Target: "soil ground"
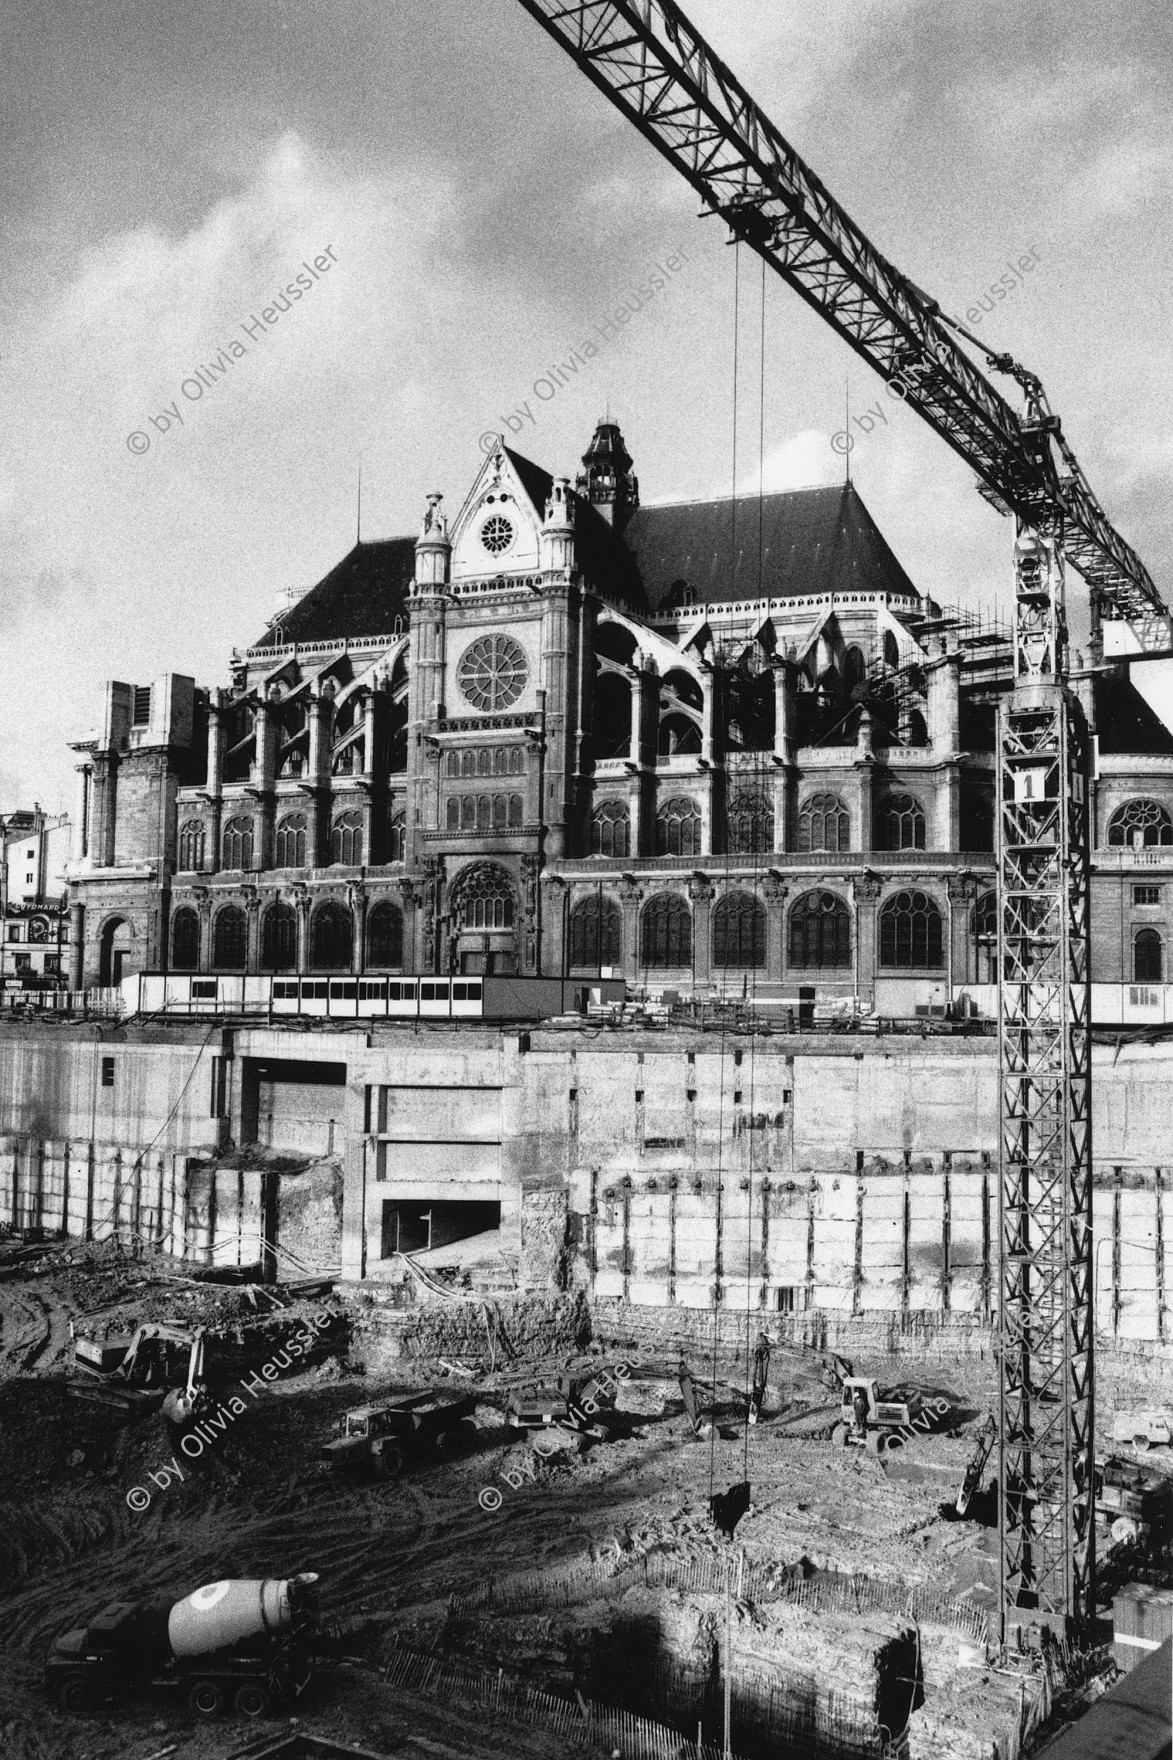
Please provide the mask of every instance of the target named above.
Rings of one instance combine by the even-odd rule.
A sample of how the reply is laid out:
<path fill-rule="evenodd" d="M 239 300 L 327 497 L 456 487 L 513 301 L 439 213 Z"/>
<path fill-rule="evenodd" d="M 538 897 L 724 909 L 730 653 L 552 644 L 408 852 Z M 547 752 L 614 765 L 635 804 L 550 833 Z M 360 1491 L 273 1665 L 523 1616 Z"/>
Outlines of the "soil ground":
<path fill-rule="evenodd" d="M 577 1687 L 603 1702 L 616 1645 L 654 1628 L 661 1658 L 684 1666 L 700 1632 L 721 1637 L 724 1597 L 685 1589 L 575 1592 L 594 1559 L 726 1560 L 731 1550 L 708 1516 L 709 1495 L 748 1479 L 751 1502 L 735 1533 L 746 1566 L 789 1568 L 813 1581 L 860 1575 L 964 1605 L 993 1607 L 998 1557 L 991 1529 L 944 1519 L 995 1388 L 991 1361 L 939 1360 L 921 1381 L 909 1359 L 857 1365 L 885 1385 L 902 1384 L 945 1402 L 945 1430 L 908 1444 L 909 1477 L 887 1476 L 878 1459 L 821 1438 L 835 1414 L 816 1362 L 777 1352 L 763 1422 L 747 1431 L 739 1395 L 745 1366 L 729 1358 L 715 1365 L 717 1435 L 698 1442 L 685 1419 L 673 1362 L 640 1355 L 621 1391 L 611 1441 L 543 1459 L 505 1427 L 500 1404 L 510 1389 L 549 1384 L 567 1363 L 598 1363 L 587 1355 L 523 1361 L 473 1379 L 425 1361 L 364 1373 L 359 1333 L 350 1358 L 287 1374 L 256 1396 L 197 1461 L 178 1454 L 160 1416 L 129 1422 L 67 1396 L 70 1320 L 99 1308 L 127 1320 L 178 1314 L 227 1322 L 252 1310 L 241 1290 L 192 1285 L 177 1264 L 128 1261 L 106 1248 L 0 1267 L 0 1750 L 10 1760 L 146 1760 L 160 1754 L 193 1760 L 229 1755 L 259 1732 L 233 1719 L 202 1725 L 167 1698 L 137 1702 L 93 1719 L 68 1720 L 43 1698 L 42 1661 L 52 1636 L 112 1600 L 182 1593 L 223 1577 L 320 1573 L 323 1608 L 341 1622 L 348 1662 L 319 1676 L 297 1708 L 299 1728 L 385 1753 L 563 1755 L 565 1742 L 528 1725 L 488 1726 L 485 1716 L 382 1684 L 379 1671 L 395 1644 L 441 1651 L 573 1699 Z M 348 1407 L 438 1383 L 479 1394 L 477 1450 L 451 1463 L 425 1458 L 392 1483 L 329 1474 L 317 1457 Z M 911 1719 L 911 1755 L 979 1760 L 1016 1714 L 1018 1680 L 984 1665 L 957 1629 L 922 1618 L 917 1641 L 926 1697 Z M 909 1621 L 882 1614 L 851 1619 L 739 1601 L 729 1615 L 735 1653 L 791 1673 L 800 1661 L 851 1697 L 868 1697 L 872 1652 Z M 661 1707 L 631 1668 L 618 1668 L 610 1701 L 651 1717 Z M 1143 1403 L 1126 1367 L 1103 1357 L 1100 1380 L 1110 1406 Z M 505 1611 L 472 1605 L 492 1576 Z M 524 1572 L 530 1599 L 510 1613 L 509 1592 Z M 481 1507 L 485 1487 L 500 1491 L 499 1509 Z M 698 1378 L 713 1375 L 713 1363 L 691 1365 Z"/>

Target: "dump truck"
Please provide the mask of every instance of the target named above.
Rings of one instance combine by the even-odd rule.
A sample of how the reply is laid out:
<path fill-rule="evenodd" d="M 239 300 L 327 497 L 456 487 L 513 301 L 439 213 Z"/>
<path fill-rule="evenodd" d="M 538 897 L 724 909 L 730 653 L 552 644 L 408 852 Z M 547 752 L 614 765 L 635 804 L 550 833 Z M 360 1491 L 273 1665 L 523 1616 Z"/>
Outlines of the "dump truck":
<path fill-rule="evenodd" d="M 312 1674 L 320 1626 L 315 1589 L 318 1574 L 309 1572 L 284 1579 L 228 1579 L 201 1587 L 176 1602 L 111 1602 L 84 1625 L 58 1635 L 46 1658 L 45 1689 L 64 1713 L 84 1716 L 112 1700 L 163 1689 L 185 1697 L 189 1708 L 200 1718 L 210 1718 L 231 1704 L 240 1715 L 255 1719 L 301 1695 Z"/>
<path fill-rule="evenodd" d="M 397 1477 L 414 1458 L 431 1453 L 450 1459 L 475 1447 L 479 1436 L 475 1419 L 476 1395 L 455 1396 L 427 1392 L 391 1401 L 366 1405 L 346 1411 L 340 1422 L 341 1435 L 321 1447 L 321 1463 L 333 1470 L 368 1471 L 385 1478 Z"/>

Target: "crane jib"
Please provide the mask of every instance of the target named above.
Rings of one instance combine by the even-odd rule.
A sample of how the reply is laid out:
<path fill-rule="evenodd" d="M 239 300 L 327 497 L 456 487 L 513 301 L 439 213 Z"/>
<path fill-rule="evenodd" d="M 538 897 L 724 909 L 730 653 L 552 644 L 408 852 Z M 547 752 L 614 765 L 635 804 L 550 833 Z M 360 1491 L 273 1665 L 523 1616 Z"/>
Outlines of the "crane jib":
<path fill-rule="evenodd" d="M 873 246 L 671 0 L 520 0 L 602 91 L 698 191 L 705 202 L 887 381 L 899 376 L 904 400 L 971 466 L 993 505 L 1029 519 L 1055 492 L 1017 412 L 952 338 L 936 307 Z M 1063 556 L 1091 587 L 1099 615 L 1135 623 L 1156 617 L 1160 622 L 1153 640 L 1170 647 L 1169 614 L 1144 564 L 1109 521 L 1062 437 Z"/>

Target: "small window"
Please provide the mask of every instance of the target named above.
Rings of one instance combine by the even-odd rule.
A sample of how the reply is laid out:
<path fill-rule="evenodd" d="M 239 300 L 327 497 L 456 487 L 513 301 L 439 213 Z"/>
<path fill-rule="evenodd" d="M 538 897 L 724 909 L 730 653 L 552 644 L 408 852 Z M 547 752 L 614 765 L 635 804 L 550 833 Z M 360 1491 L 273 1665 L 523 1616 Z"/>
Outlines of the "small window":
<path fill-rule="evenodd" d="M 797 1290 L 795 1286 L 779 1286 L 776 1291 L 776 1310 L 780 1313 L 794 1313 L 797 1308 Z"/>
<path fill-rule="evenodd" d="M 132 725 L 137 726 L 144 726 L 150 723 L 152 687 L 135 687 L 133 695 L 133 704 Z"/>
<path fill-rule="evenodd" d="M 1157 885 L 1134 885 L 1132 889 L 1132 901 L 1134 906 L 1152 906 L 1161 904 L 1161 887 Z"/>
<path fill-rule="evenodd" d="M 114 1087 L 115 1071 L 115 1058 L 104 1056 L 101 1061 L 101 1086 L 110 1088 Z"/>

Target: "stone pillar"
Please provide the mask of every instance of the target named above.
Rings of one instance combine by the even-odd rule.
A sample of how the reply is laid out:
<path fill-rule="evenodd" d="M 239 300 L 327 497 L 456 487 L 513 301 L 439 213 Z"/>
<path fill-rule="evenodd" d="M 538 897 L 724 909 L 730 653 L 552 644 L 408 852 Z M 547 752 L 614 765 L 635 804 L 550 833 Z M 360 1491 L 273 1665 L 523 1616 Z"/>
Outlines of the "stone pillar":
<path fill-rule="evenodd" d="M 852 880 L 855 906 L 855 958 L 856 992 L 861 1003 L 870 1006 L 875 1002 L 875 982 L 879 952 L 877 941 L 877 908 L 881 890 L 881 882 L 873 874 L 865 874 Z"/>
<path fill-rule="evenodd" d="M 291 890 L 292 901 L 297 921 L 297 972 L 304 975 L 309 969 L 309 955 L 310 951 L 309 932 L 310 897 L 309 888 L 302 882 L 295 882 Z"/>
<path fill-rule="evenodd" d="M 712 946 L 711 924 L 714 889 L 706 874 L 698 872 L 693 875 L 688 888 L 688 895 L 692 904 L 692 922 L 693 980 L 696 987 L 708 986 L 711 982 L 712 970 L 711 962 Z"/>
<path fill-rule="evenodd" d="M 79 902 L 73 902 L 70 907 L 70 954 L 69 977 L 70 989 L 79 990 L 84 987 L 84 957 L 85 907 Z"/>
<path fill-rule="evenodd" d="M 775 721 L 773 755 L 776 770 L 773 789 L 774 824 L 774 851 L 783 853 L 796 845 L 797 773 L 797 666 L 791 656 L 792 650 L 784 657 L 775 657 L 773 664 L 775 703 Z"/>
<path fill-rule="evenodd" d="M 258 793 L 257 833 L 254 839 L 253 869 L 264 870 L 273 866 L 274 830 L 276 800 L 275 793 L 277 746 L 280 732 L 274 704 L 264 700 L 258 707 L 254 728 L 255 736 L 255 752 L 253 770 L 254 785 Z"/>
<path fill-rule="evenodd" d="M 951 989 L 961 988 L 974 981 L 973 963 L 974 955 L 971 929 L 972 911 L 978 888 L 976 880 L 971 875 L 964 874 L 948 878 L 947 889 L 949 904 L 949 974 Z"/>
<path fill-rule="evenodd" d="M 208 717 L 206 794 L 209 806 L 204 868 L 208 872 L 217 872 L 221 867 L 222 794 L 225 739 L 224 712 L 224 692 L 217 688 L 209 692 Z"/>
<path fill-rule="evenodd" d="M 200 973 L 206 973 L 210 970 L 211 956 L 211 893 L 209 887 L 193 887 L 191 898 L 197 910 L 199 921 L 199 950 L 197 968 Z"/>
<path fill-rule="evenodd" d="M 785 962 L 785 904 L 789 891 L 788 884 L 772 877 L 766 879 L 762 888 L 765 903 L 766 915 L 766 980 L 772 982 L 782 981 Z"/>
<path fill-rule="evenodd" d="M 620 881 L 619 892 L 622 920 L 622 964 L 624 977 L 631 983 L 638 981 L 639 969 L 639 910 L 643 889 L 632 879 L 625 877 Z"/>
<path fill-rule="evenodd" d="M 352 882 L 347 887 L 348 904 L 352 915 L 354 928 L 352 971 L 356 974 L 361 974 L 365 969 L 365 953 L 366 923 L 369 905 L 369 899 L 365 885 L 361 882 Z"/>
<path fill-rule="evenodd" d="M 88 845 L 91 770 L 89 763 L 76 766 L 78 780 L 75 797 L 75 818 L 71 829 L 72 835 L 71 860 L 79 864 L 87 855 Z"/>
<path fill-rule="evenodd" d="M 566 976 L 569 970 L 568 930 L 569 888 L 561 876 L 544 872 L 541 878 L 544 895 L 542 910 L 542 966 L 548 975 Z"/>
<path fill-rule="evenodd" d="M 402 877 L 398 882 L 402 903 L 403 925 L 403 971 L 409 973 L 418 972 L 421 968 L 421 951 L 418 944 L 419 926 L 419 914 L 417 908 L 417 891 L 414 881 Z"/>
<path fill-rule="evenodd" d="M 702 720 L 701 763 L 704 768 L 711 768 L 714 762 L 715 740 L 719 687 L 718 675 L 710 661 L 702 664 Z"/>
<path fill-rule="evenodd" d="M 246 915 L 246 959 L 245 970 L 247 974 L 256 974 L 261 968 L 260 921 L 260 893 L 254 885 L 246 885 L 243 890 L 243 902 Z"/>
<path fill-rule="evenodd" d="M 313 869 L 323 865 L 323 854 L 328 834 L 333 715 L 333 698 L 317 688 L 309 706 L 309 731 L 306 785 L 307 805 L 307 864 Z"/>
<path fill-rule="evenodd" d="M 519 943 L 521 972 L 526 975 L 538 975 L 540 971 L 540 910 L 539 857 L 527 854 L 520 859 L 520 895 L 521 917 Z"/>
<path fill-rule="evenodd" d="M 90 853 L 94 866 L 102 867 L 111 865 L 113 859 L 117 755 L 111 753 L 96 753 L 93 760 L 90 835 Z"/>

